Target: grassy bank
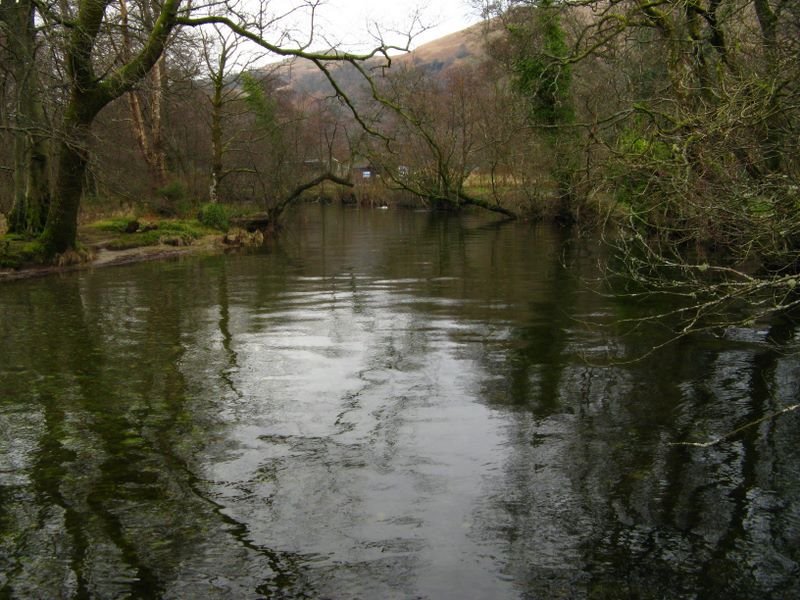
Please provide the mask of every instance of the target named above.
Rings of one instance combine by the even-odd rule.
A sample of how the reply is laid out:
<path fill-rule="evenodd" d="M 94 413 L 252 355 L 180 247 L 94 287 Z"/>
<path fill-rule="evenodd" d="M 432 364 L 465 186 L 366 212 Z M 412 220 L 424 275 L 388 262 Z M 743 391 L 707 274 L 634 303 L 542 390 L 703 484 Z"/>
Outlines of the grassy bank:
<path fill-rule="evenodd" d="M 152 253 L 169 253 L 173 250 L 199 246 L 207 247 L 223 237 L 224 232 L 194 219 L 172 219 L 116 217 L 102 219 L 81 225 L 78 232 L 78 248 L 74 251 L 57 257 L 55 261 L 46 259 L 42 246 L 36 239 L 29 239 L 17 234 L 3 233 L 0 237 L 0 269 L 7 271 L 16 271 L 90 264 L 101 254 L 119 254 L 139 250 L 141 255 L 148 254 L 143 250 L 150 249 Z M 104 262 L 110 262 L 114 258 L 106 256 Z"/>

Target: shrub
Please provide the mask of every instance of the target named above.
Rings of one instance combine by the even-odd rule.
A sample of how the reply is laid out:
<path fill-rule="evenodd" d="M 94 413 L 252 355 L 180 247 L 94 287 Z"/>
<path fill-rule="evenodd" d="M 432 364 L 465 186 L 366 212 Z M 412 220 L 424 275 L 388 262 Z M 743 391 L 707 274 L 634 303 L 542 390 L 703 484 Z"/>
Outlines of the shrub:
<path fill-rule="evenodd" d="M 179 181 L 173 181 L 158 190 L 158 194 L 165 198 L 167 200 L 173 203 L 176 203 L 185 199 L 188 193 L 185 185 Z"/>
<path fill-rule="evenodd" d="M 228 230 L 230 225 L 228 212 L 224 206 L 216 203 L 212 204 L 210 203 L 202 206 L 198 215 L 198 220 L 203 224 L 207 226 L 224 232 Z"/>

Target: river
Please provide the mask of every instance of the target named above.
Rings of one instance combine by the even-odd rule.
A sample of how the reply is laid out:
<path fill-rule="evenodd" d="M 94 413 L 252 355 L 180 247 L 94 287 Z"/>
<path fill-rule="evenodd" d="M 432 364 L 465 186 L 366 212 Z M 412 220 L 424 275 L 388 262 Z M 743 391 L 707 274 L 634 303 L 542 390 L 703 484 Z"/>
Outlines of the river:
<path fill-rule="evenodd" d="M 800 413 L 790 413 L 746 429 L 728 440 L 705 448 L 675 444 L 684 441 L 708 441 L 797 402 L 800 379 L 796 329 L 788 319 L 731 331 L 725 338 L 690 336 L 647 355 L 670 334 L 663 327 L 627 327 L 622 320 L 651 309 L 626 298 L 598 293 L 597 264 L 603 245 L 547 226 L 499 222 L 485 215 L 450 216 L 399 210 L 351 210 L 313 205 L 295 212 L 282 236 L 257 253 L 199 257 L 74 273 L 0 285 L 0 598 L 420 598 L 441 599 L 800 598 Z"/>

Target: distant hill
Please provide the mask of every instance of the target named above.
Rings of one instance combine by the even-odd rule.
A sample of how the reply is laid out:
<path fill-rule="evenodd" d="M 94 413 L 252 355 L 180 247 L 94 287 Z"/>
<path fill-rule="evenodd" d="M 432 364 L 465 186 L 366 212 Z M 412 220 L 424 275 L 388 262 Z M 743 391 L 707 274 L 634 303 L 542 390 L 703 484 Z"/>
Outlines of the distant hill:
<path fill-rule="evenodd" d="M 435 73 L 444 72 L 458 67 L 478 64 L 485 56 L 483 41 L 483 24 L 479 23 L 470 27 L 424 44 L 407 53 L 392 57 L 393 65 L 413 64 L 421 68 Z M 325 77 L 313 63 L 303 60 L 294 60 L 281 62 L 274 71 L 274 75 L 280 77 L 291 90 L 304 95 L 326 95 L 331 93 L 330 85 Z M 340 85 L 349 92 L 362 83 L 359 75 L 348 65 L 333 65 L 331 71 Z M 375 60 L 372 68 L 384 62 Z"/>
<path fill-rule="evenodd" d="M 424 68 L 436 71 L 446 70 L 451 68 L 476 64 L 485 58 L 485 52 L 483 40 L 484 24 L 479 23 L 460 31 L 445 36 L 419 46 L 411 52 L 396 57 L 397 63 L 412 63 Z"/>

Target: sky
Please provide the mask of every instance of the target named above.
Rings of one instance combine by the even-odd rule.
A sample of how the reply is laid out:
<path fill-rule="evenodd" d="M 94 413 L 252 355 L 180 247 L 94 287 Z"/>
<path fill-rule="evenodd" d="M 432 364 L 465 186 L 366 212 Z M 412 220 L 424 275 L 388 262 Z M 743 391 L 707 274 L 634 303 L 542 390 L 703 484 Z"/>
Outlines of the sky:
<path fill-rule="evenodd" d="M 412 16 L 417 10 L 421 16 L 421 21 L 428 29 L 415 38 L 412 45 L 416 46 L 459 30 L 479 21 L 480 16 L 469 0 L 326 0 L 317 10 L 316 30 L 324 33 L 324 40 L 328 45 L 339 44 L 344 50 L 357 51 L 374 47 L 375 43 L 368 33 L 376 31 L 376 25 L 380 27 L 388 43 L 402 43 L 403 37 L 391 31 L 408 31 L 412 24 Z M 296 15 L 298 30 L 307 29 L 308 17 Z M 273 0 L 271 6 L 277 8 L 282 4 L 290 6 L 298 4 L 289 0 Z M 415 32 L 419 32 L 421 27 L 417 24 Z"/>

